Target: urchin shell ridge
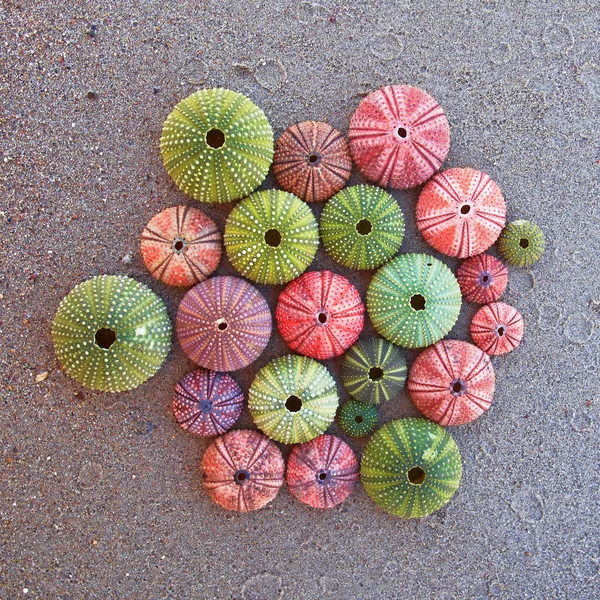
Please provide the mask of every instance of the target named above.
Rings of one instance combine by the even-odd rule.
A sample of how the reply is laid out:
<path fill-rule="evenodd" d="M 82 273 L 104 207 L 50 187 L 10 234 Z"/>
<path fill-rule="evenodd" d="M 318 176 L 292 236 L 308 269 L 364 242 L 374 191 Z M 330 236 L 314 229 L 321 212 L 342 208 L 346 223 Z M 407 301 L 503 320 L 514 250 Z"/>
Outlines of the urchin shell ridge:
<path fill-rule="evenodd" d="M 500 236 L 498 243 L 498 249 L 503 258 L 511 265 L 521 267 L 530 266 L 539 260 L 543 254 L 545 247 L 545 237 L 538 225 L 530 221 L 524 220 L 517 220 L 508 224 Z"/>

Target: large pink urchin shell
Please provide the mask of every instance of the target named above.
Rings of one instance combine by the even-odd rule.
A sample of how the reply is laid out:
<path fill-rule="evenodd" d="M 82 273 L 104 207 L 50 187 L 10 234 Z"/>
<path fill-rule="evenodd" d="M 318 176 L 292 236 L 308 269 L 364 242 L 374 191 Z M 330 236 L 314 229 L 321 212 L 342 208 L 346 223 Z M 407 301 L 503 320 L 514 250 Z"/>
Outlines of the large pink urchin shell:
<path fill-rule="evenodd" d="M 268 305 L 260 293 L 250 284 L 240 278 L 229 276 L 217 276 L 200 283 L 186 293 L 179 307 L 176 319 L 176 330 L 179 341 L 186 355 L 198 365 L 216 371 L 231 371 L 243 368 L 253 362 L 262 353 L 270 338 L 272 327 L 272 318 Z"/>
<path fill-rule="evenodd" d="M 294 446 L 289 457 L 286 475 L 286 482 L 291 493 L 299 500 L 315 508 L 331 508 L 346 500 L 352 491 L 359 476 L 359 463 L 352 449 L 342 440 L 332 435 L 324 434 L 306 443 Z"/>
<path fill-rule="evenodd" d="M 486 304 L 498 300 L 504 292 L 508 281 L 508 271 L 505 265 L 498 259 L 488 254 L 479 254 L 464 261 L 458 270 L 457 277 L 461 292 L 467 301 L 482 304 Z"/>
<path fill-rule="evenodd" d="M 283 482 L 284 476 L 284 463 L 282 455 L 278 447 L 264 435 L 256 431 L 244 430 L 230 431 L 217 439 L 207 449 L 201 462 L 201 478 L 203 486 L 215 501 L 226 509 L 245 512 L 262 508 L 276 496 Z"/>
<path fill-rule="evenodd" d="M 522 340 L 524 332 L 524 321 L 522 315 L 514 308 L 506 303 L 495 302 L 482 307 L 473 317 L 470 330 L 472 338 L 476 345 L 489 355 L 499 355 L 507 353 L 517 348 Z"/>
<path fill-rule="evenodd" d="M 362 100 L 351 119 L 349 131 L 350 147 L 353 159 L 366 179 L 384 187 L 402 189 L 415 187 L 430 178 L 441 166 L 449 151 L 450 134 L 448 121 L 443 110 L 434 98 L 419 88 L 404 85 L 384 86 Z"/>
<path fill-rule="evenodd" d="M 364 325 L 364 305 L 357 289 L 343 276 L 325 270 L 306 273 L 289 284 L 280 295 L 276 311 L 276 319 L 280 333 L 291 349 L 301 354 L 320 360 L 328 359 L 341 354 L 356 342 Z"/>
<path fill-rule="evenodd" d="M 410 371 L 408 379 L 408 391 L 416 407 L 428 418 L 444 426 L 460 425 L 473 421 L 490 407 L 495 389 L 495 375 L 490 359 L 482 350 L 467 342 L 455 340 L 442 340 L 422 352 L 417 358 Z"/>
<path fill-rule="evenodd" d="M 177 206 L 168 208 L 153 217 L 148 223 L 141 236 L 141 251 L 145 265 L 155 278 L 169 285 L 178 286 L 191 286 L 206 279 L 218 266 L 222 254 L 221 235 L 215 222 L 199 209 L 188 206 Z"/>
<path fill-rule="evenodd" d="M 485 251 L 497 240 L 506 222 L 506 205 L 499 187 L 486 173 L 470 168 L 457 168 L 446 170 L 435 175 L 424 187 L 419 197 L 416 208 L 416 219 L 418 228 L 427 243 L 445 255 L 462 258 L 472 256 Z"/>

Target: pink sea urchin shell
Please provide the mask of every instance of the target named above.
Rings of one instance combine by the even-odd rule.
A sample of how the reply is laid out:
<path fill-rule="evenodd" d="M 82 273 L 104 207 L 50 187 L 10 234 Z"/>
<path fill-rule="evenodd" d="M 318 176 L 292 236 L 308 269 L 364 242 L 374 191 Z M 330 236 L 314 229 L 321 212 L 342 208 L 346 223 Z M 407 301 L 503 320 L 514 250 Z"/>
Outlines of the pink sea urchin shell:
<path fill-rule="evenodd" d="M 498 300 L 504 292 L 508 281 L 508 271 L 505 265 L 498 259 L 488 254 L 481 254 L 466 259 L 458 269 L 457 278 L 462 294 L 467 301 L 482 304 L 486 304 Z"/>
<path fill-rule="evenodd" d="M 350 147 L 353 159 L 366 179 L 384 187 L 402 189 L 415 187 L 430 178 L 441 166 L 449 151 L 450 139 L 449 125 L 443 110 L 434 98 L 419 88 L 404 85 L 384 86 L 362 100 L 351 119 L 349 131 Z"/>
<path fill-rule="evenodd" d="M 332 435 L 324 434 L 306 443 L 294 446 L 289 457 L 286 475 L 286 482 L 291 493 L 299 500 L 315 508 L 331 508 L 346 500 L 352 491 L 359 477 L 359 463 L 352 449 L 342 440 Z"/>
<path fill-rule="evenodd" d="M 499 355 L 507 353 L 517 348 L 522 340 L 524 331 L 524 321 L 522 315 L 514 308 L 507 304 L 499 302 L 495 302 L 484 306 L 474 315 L 470 329 L 472 338 L 476 345 L 489 355 Z"/>
<path fill-rule="evenodd" d="M 320 360 L 328 359 L 341 354 L 356 342 L 364 325 L 364 305 L 356 288 L 343 276 L 325 270 L 306 273 L 289 284 L 280 295 L 276 311 L 276 319 L 280 333 L 291 349 L 301 354 Z"/>
<path fill-rule="evenodd" d="M 416 407 L 428 418 L 444 426 L 461 425 L 473 421 L 490 407 L 495 389 L 495 375 L 490 359 L 482 350 L 467 342 L 455 340 L 442 340 L 422 352 L 417 358 L 410 371 L 408 381 L 408 391 Z"/>

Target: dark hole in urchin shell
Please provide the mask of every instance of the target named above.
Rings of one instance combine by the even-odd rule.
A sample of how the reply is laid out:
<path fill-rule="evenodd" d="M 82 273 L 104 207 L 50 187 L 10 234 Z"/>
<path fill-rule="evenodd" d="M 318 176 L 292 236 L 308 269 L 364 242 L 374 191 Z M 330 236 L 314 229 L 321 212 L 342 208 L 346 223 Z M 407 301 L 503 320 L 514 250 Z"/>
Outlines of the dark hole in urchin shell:
<path fill-rule="evenodd" d="M 481 285 L 487 288 L 488 287 L 492 285 L 494 281 L 494 278 L 491 272 L 485 271 L 480 274 L 480 285 Z"/>
<path fill-rule="evenodd" d="M 242 485 L 247 482 L 250 478 L 250 474 L 247 470 L 243 469 L 240 469 L 235 472 L 234 477 L 235 484 Z"/>
<path fill-rule="evenodd" d="M 519 241 L 519 246 L 523 249 L 527 249 L 529 246 L 529 240 L 526 238 L 521 238 Z"/>
<path fill-rule="evenodd" d="M 501 337 L 505 335 L 506 331 L 506 327 L 503 325 L 498 325 L 496 329 L 496 331 L 497 335 Z"/>
<path fill-rule="evenodd" d="M 399 138 L 404 139 L 406 139 L 408 136 L 408 132 L 406 128 L 402 127 L 398 127 L 396 131 L 397 134 Z"/>
<path fill-rule="evenodd" d="M 367 219 L 361 219 L 356 225 L 356 229 L 359 234 L 362 235 L 366 235 L 370 234 L 372 230 L 372 226 L 371 222 Z"/>
<path fill-rule="evenodd" d="M 420 311 L 425 309 L 426 305 L 426 299 L 420 294 L 413 294 L 410 299 L 410 304 L 412 308 L 416 311 Z"/>
<path fill-rule="evenodd" d="M 199 403 L 199 408 L 202 413 L 209 413 L 212 411 L 213 405 L 211 401 L 207 399 L 203 400 Z"/>
<path fill-rule="evenodd" d="M 384 371 L 379 367 L 375 366 L 370 368 L 369 373 L 368 375 L 371 380 L 376 381 L 382 379 L 384 375 Z"/>
<path fill-rule="evenodd" d="M 327 470 L 321 470 L 317 472 L 316 478 L 318 483 L 320 484 L 324 484 L 328 483 L 331 479 L 331 473 Z"/>
<path fill-rule="evenodd" d="M 424 482 L 426 475 L 425 471 L 422 468 L 417 466 L 410 469 L 407 474 L 409 480 L 412 484 L 416 485 L 420 485 Z"/>
<path fill-rule="evenodd" d="M 317 319 L 320 324 L 326 324 L 328 320 L 328 314 L 322 311 L 317 314 Z"/>
<path fill-rule="evenodd" d="M 466 391 L 466 385 L 464 381 L 460 379 L 456 379 L 451 382 L 450 387 L 451 393 L 456 396 L 462 396 Z"/>
<path fill-rule="evenodd" d="M 321 155 L 317 152 L 313 152 L 307 156 L 307 161 L 310 166 L 317 166 L 320 164 L 321 160 Z"/>
<path fill-rule="evenodd" d="M 220 130 L 216 128 L 213 128 L 206 133 L 206 142 L 210 147 L 214 149 L 218 149 L 222 147 L 225 143 L 225 134 Z"/>
<path fill-rule="evenodd" d="M 185 250 L 186 246 L 186 242 L 182 239 L 178 237 L 179 238 L 175 238 L 172 244 L 172 250 L 178 254 L 180 254 Z"/>
<path fill-rule="evenodd" d="M 359 424 L 361 424 L 362 423 L 364 419 L 363 419 L 362 415 L 356 415 L 355 418 L 355 422 Z"/>
<path fill-rule="evenodd" d="M 298 397 L 294 395 L 290 395 L 287 399 L 285 405 L 286 409 L 290 412 L 297 412 L 301 410 L 302 406 L 302 400 Z"/>
<path fill-rule="evenodd" d="M 224 319 L 220 319 L 216 322 L 217 326 L 217 329 L 220 331 L 224 331 L 228 328 L 228 324 Z"/>
<path fill-rule="evenodd" d="M 265 243 L 270 246 L 275 248 L 279 246 L 281 242 L 282 238 L 281 233 L 277 229 L 273 228 L 266 231 L 264 235 Z"/>
<path fill-rule="evenodd" d="M 101 328 L 96 331 L 95 336 L 95 343 L 101 348 L 105 349 L 109 349 L 113 344 L 116 340 L 116 332 L 109 328 Z"/>
<path fill-rule="evenodd" d="M 467 204 L 465 204 L 461 206 L 460 211 L 462 215 L 466 215 L 470 213 L 471 209 L 471 206 Z"/>

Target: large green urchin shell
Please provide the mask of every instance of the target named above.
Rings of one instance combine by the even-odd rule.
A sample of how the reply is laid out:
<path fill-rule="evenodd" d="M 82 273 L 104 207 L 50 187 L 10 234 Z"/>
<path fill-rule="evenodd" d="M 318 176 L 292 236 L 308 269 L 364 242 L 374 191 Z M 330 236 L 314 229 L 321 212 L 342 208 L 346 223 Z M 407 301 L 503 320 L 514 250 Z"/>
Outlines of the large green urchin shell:
<path fill-rule="evenodd" d="M 274 359 L 258 372 L 249 390 L 248 406 L 254 422 L 266 435 L 277 441 L 288 444 L 304 443 L 315 438 L 324 432 L 333 421 L 338 405 L 338 398 L 335 381 L 327 369 L 315 360 L 307 357 L 290 354 Z"/>
<path fill-rule="evenodd" d="M 379 420 L 377 410 L 374 406 L 353 400 L 349 400 L 339 409 L 338 416 L 339 426 L 347 436 L 357 438 L 364 437 L 372 433 L 376 428 Z"/>
<path fill-rule="evenodd" d="M 57 356 L 65 369 L 72 377 L 85 386 L 97 390 L 117 392 L 135 388 L 158 371 L 169 351 L 171 343 L 171 324 L 163 301 L 146 286 L 128 277 L 120 276 L 99 276 L 77 285 L 61 302 L 52 325 L 52 335 Z"/>
<path fill-rule="evenodd" d="M 245 199 L 231 211 L 225 226 L 224 242 L 229 259 L 235 268 L 244 276 L 259 283 L 278 284 L 286 283 L 302 274 L 313 261 L 319 245 L 319 234 L 317 222 L 309 206 L 291 193 L 277 190 L 268 190 L 255 193 Z"/>
<path fill-rule="evenodd" d="M 160 142 L 160 148 L 166 169 L 181 190 L 199 201 L 218 203 L 234 201 L 247 195 L 258 187 L 266 177 L 273 158 L 274 150 L 273 131 L 263 111 L 244 95 L 227 89 L 217 88 L 200 90 L 179 102 L 165 121 Z"/>
<path fill-rule="evenodd" d="M 358 401 L 365 403 L 377 405 L 397 397 L 403 388 L 407 373 L 407 365 L 401 350 L 389 342 L 380 338 L 373 337 L 362 339 L 350 348 L 343 358 L 340 375 L 342 382 L 347 392 Z"/>
<path fill-rule="evenodd" d="M 498 241 L 498 250 L 507 263 L 515 266 L 522 267 L 530 266 L 541 258 L 545 248 L 545 238 L 543 233 L 539 226 L 531 221 L 523 220 L 517 220 L 508 224 L 502 232 Z"/>
<path fill-rule="evenodd" d="M 367 493 L 376 504 L 385 510 L 400 517 L 413 518 L 424 517 L 439 509 L 448 502 L 458 488 L 462 473 L 462 462 L 459 450 L 452 436 L 442 427 L 428 420 L 420 418 L 405 418 L 389 422 L 376 432 L 365 448 L 361 463 L 361 479 Z"/>
<path fill-rule="evenodd" d="M 375 273 L 367 292 L 367 309 L 372 322 L 378 333 L 394 344 L 410 348 L 415 348 L 429 346 L 440 340 L 451 330 L 459 315 L 461 304 L 461 292 L 456 278 L 446 265 L 434 257 L 423 254 L 404 254 L 398 256 L 382 267 Z"/>
<path fill-rule="evenodd" d="M 396 200 L 387 192 L 379 187 L 367 185 L 357 185 L 342 190 L 333 197 L 325 206 L 321 216 L 320 227 L 324 248 L 333 259 L 345 266 L 356 269 L 373 269 L 387 262 L 400 248 L 404 234 L 404 220 L 402 212 Z"/>

